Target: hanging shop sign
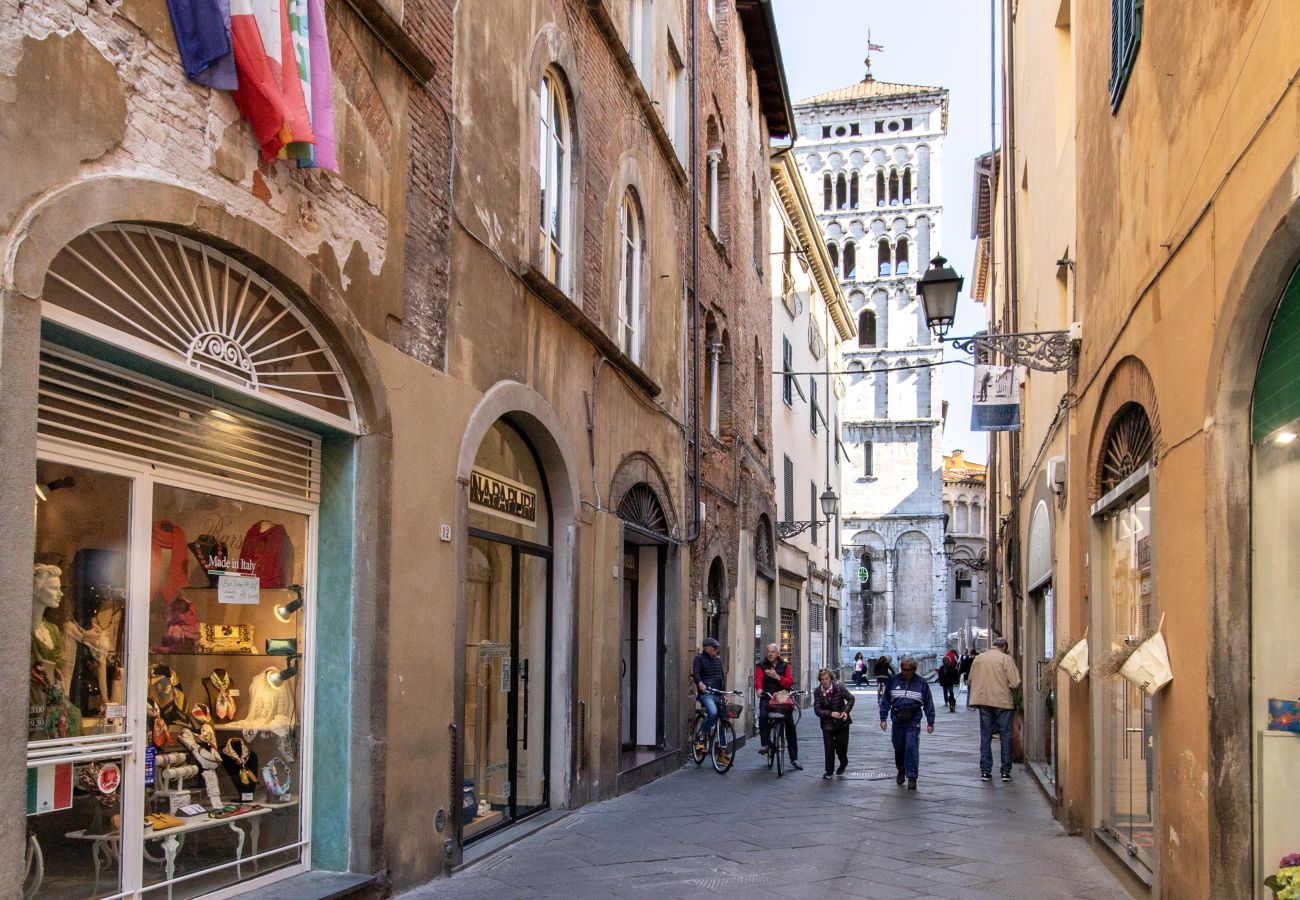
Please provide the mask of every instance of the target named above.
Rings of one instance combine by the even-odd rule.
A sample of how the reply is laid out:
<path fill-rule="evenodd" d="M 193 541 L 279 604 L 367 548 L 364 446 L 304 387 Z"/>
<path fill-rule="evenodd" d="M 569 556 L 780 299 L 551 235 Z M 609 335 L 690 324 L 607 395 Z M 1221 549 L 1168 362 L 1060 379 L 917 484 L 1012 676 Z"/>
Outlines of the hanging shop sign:
<path fill-rule="evenodd" d="M 1020 431 L 1020 411 L 1017 367 L 986 365 L 976 365 L 975 369 L 972 404 L 972 431 L 980 432 L 999 431 Z"/>
<path fill-rule="evenodd" d="M 536 526 L 536 491 L 523 484 L 476 467 L 471 471 L 469 502 L 470 506 L 499 517 L 528 526 Z"/>

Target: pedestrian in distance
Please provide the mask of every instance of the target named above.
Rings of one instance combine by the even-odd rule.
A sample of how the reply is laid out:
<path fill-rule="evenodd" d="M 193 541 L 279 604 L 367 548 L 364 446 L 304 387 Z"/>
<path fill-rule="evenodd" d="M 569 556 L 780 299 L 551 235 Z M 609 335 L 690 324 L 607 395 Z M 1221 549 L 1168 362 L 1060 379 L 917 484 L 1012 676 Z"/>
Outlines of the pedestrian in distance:
<path fill-rule="evenodd" d="M 968 702 L 980 712 L 980 768 L 982 781 L 992 781 L 992 762 L 991 739 L 995 731 L 999 734 L 1001 761 L 1001 781 L 1011 782 L 1012 758 L 1011 726 L 1014 706 L 1013 691 L 1022 684 L 1019 673 L 1007 650 L 1009 645 L 1005 637 L 993 640 L 993 648 L 975 657 L 970 673 Z"/>
<path fill-rule="evenodd" d="M 794 684 L 794 670 L 780 655 L 779 647 L 775 642 L 767 645 L 764 657 L 755 666 L 755 690 L 759 697 L 760 755 L 769 753 L 772 722 L 768 713 L 768 695 L 791 690 Z M 791 767 L 796 770 L 803 770 L 799 762 L 797 736 L 793 714 L 787 714 L 783 720 L 787 750 Z"/>
<path fill-rule="evenodd" d="M 970 709 L 969 686 L 969 675 L 976 651 L 968 648 L 963 654 L 959 663 L 959 672 L 963 681 L 966 685 L 967 690 L 966 707 Z"/>
<path fill-rule="evenodd" d="M 814 713 L 819 719 L 824 744 L 825 762 L 823 778 L 828 779 L 834 775 L 843 774 L 847 767 L 847 751 L 850 726 L 852 721 L 850 714 L 855 702 L 854 695 L 842 684 L 834 682 L 831 670 L 824 668 L 818 672 L 819 686 L 814 693 Z M 839 761 L 838 769 L 834 767 L 836 756 Z"/>
<path fill-rule="evenodd" d="M 866 676 L 867 664 L 863 657 L 863 655 L 860 651 L 855 654 L 853 665 L 853 675 L 855 687 L 861 688 L 863 679 Z"/>
<path fill-rule="evenodd" d="M 897 784 L 902 785 L 906 776 L 907 788 L 915 791 L 919 774 L 919 738 L 922 713 L 927 721 L 927 733 L 932 734 L 934 730 L 935 710 L 929 684 L 917 674 L 917 662 L 914 657 L 906 656 L 900 660 L 900 673 L 892 677 L 886 686 L 879 703 L 881 731 L 887 731 L 892 717 L 894 730 L 892 736 L 897 774 Z"/>
<path fill-rule="evenodd" d="M 955 659 L 949 656 L 945 656 L 942 661 L 937 674 L 938 682 L 942 688 L 944 701 L 950 712 L 955 714 L 957 704 L 955 691 L 960 681 L 960 671 Z"/>
<path fill-rule="evenodd" d="M 891 662 L 891 658 L 887 655 L 882 654 L 875 662 L 873 668 L 873 674 L 876 678 L 878 689 L 878 693 L 883 693 L 885 687 L 891 678 L 896 674 Z"/>

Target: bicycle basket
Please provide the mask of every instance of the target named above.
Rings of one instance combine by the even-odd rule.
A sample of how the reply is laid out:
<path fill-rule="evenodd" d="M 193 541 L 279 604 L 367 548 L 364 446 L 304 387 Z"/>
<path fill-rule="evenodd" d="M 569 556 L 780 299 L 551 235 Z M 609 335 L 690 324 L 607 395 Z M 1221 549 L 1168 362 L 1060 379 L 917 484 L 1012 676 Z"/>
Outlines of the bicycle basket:
<path fill-rule="evenodd" d="M 739 718 L 744 709 L 743 703 L 739 702 L 726 702 L 726 713 L 728 718 L 733 719 Z"/>

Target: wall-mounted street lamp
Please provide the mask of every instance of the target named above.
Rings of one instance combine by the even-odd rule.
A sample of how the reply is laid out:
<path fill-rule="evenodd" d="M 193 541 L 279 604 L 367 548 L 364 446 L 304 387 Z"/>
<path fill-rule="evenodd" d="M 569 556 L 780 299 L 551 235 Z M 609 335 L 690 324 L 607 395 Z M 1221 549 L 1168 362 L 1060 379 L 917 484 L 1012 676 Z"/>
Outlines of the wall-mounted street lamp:
<path fill-rule="evenodd" d="M 1071 369 L 1077 361 L 1077 342 L 1068 331 L 1013 333 L 984 333 L 972 336 L 948 339 L 947 334 L 954 322 L 958 298 L 964 279 L 948 266 L 945 258 L 940 255 L 932 259 L 930 267 L 916 285 L 927 325 L 941 344 L 946 340 L 959 350 L 978 356 L 983 351 L 997 354 L 1017 364 L 1041 371 L 1059 372 Z"/>
<path fill-rule="evenodd" d="M 819 520 L 811 519 L 810 520 L 777 522 L 775 527 L 779 538 L 786 539 L 796 536 L 814 525 L 818 524 Z M 839 503 L 839 498 L 829 483 L 819 498 L 820 506 L 829 529 L 830 520 L 837 514 Z"/>

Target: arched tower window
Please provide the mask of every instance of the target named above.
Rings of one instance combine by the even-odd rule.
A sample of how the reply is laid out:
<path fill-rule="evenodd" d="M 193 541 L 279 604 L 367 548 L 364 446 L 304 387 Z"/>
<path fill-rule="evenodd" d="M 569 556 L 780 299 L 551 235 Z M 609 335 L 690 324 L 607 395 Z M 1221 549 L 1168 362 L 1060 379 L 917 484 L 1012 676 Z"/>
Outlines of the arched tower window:
<path fill-rule="evenodd" d="M 856 244 L 852 241 L 846 241 L 843 253 L 843 277 L 846 279 L 852 279 L 856 278 Z"/>
<path fill-rule="evenodd" d="M 643 257 L 643 227 L 638 201 L 630 189 L 624 195 L 620 210 L 620 260 L 618 302 L 620 348 L 635 362 L 641 363 L 642 336 L 640 330 L 642 295 L 641 277 Z"/>
<path fill-rule="evenodd" d="M 899 205 L 900 189 L 899 172 L 895 169 L 891 169 L 889 174 L 888 195 L 890 207 Z"/>
<path fill-rule="evenodd" d="M 828 170 L 823 177 L 823 206 L 824 210 L 831 210 L 833 202 L 833 176 Z"/>
<path fill-rule="evenodd" d="M 913 199 L 913 195 L 912 191 L 913 185 L 912 169 L 909 167 L 903 171 L 902 190 L 902 201 L 904 205 L 910 205 Z"/>
<path fill-rule="evenodd" d="M 847 208 L 848 202 L 848 196 L 847 177 L 845 173 L 841 172 L 837 177 L 836 182 L 836 208 L 842 210 Z"/>
<path fill-rule="evenodd" d="M 906 237 L 900 237 L 897 243 L 895 258 L 895 273 L 900 276 L 908 274 L 910 270 L 909 249 L 909 244 Z"/>
<path fill-rule="evenodd" d="M 878 273 L 881 277 L 892 275 L 891 254 L 890 245 L 886 239 L 883 238 L 878 241 Z"/>
<path fill-rule="evenodd" d="M 851 174 L 849 181 L 849 204 L 851 208 L 858 209 L 860 205 L 860 194 L 859 190 L 860 176 L 856 171 Z"/>
<path fill-rule="evenodd" d="M 832 271 L 839 277 L 840 268 L 839 251 L 837 245 L 833 243 L 828 243 L 827 247 L 831 262 Z"/>
<path fill-rule="evenodd" d="M 883 206 L 887 203 L 886 180 L 886 176 L 883 169 L 878 169 L 876 176 L 876 206 Z"/>
<path fill-rule="evenodd" d="M 859 335 L 859 347 L 868 348 L 877 346 L 877 336 L 876 332 L 877 326 L 875 312 L 869 309 L 863 309 L 859 315 L 858 325 Z"/>
<path fill-rule="evenodd" d="M 539 157 L 537 161 L 539 176 L 539 236 L 543 274 L 563 291 L 568 292 L 568 187 L 570 176 L 569 142 L 570 124 L 563 83 L 557 72 L 550 70 L 544 74 L 540 87 L 539 112 Z"/>

